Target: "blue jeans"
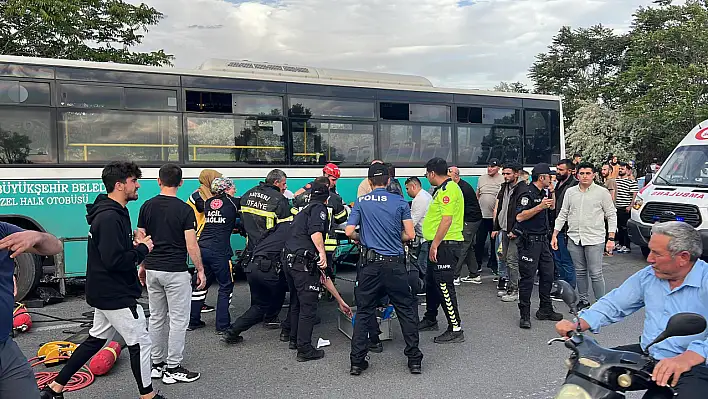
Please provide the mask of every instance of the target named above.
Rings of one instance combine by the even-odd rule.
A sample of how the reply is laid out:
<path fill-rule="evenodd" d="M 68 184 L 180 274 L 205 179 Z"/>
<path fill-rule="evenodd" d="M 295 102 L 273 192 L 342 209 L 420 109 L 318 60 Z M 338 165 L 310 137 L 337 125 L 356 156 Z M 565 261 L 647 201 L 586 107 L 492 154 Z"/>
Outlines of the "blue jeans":
<path fill-rule="evenodd" d="M 555 267 L 555 274 L 554 272 L 555 281 L 561 279 L 567 282 L 574 288 L 576 287 L 576 273 L 573 261 L 567 247 L 567 237 L 564 233 L 560 232 L 557 237 L 558 246 L 558 250 L 553 250 L 553 255 Z"/>

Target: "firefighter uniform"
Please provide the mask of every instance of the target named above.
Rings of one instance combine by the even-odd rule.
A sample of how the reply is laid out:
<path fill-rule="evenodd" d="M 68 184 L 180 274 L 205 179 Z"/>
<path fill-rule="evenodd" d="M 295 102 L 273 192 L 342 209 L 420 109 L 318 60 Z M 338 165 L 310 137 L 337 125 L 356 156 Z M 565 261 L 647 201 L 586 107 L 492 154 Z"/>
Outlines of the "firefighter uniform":
<path fill-rule="evenodd" d="M 410 208 L 402 196 L 388 192 L 384 187 L 380 187 L 358 198 L 347 222 L 348 226 L 360 226 L 360 240 L 362 247 L 360 269 L 357 274 L 356 301 L 357 309 L 351 346 L 350 358 L 352 375 L 358 375 L 369 366 L 365 359 L 369 348 L 369 335 L 376 320 L 375 309 L 380 297 L 387 295 L 394 307 L 399 321 L 406 346 L 404 352 L 408 359 L 408 367 L 412 373 L 419 373 L 423 355 L 418 347 L 419 342 L 417 301 L 409 287 L 405 262 L 405 253 L 401 238 L 403 227 L 403 221 L 412 221 Z M 388 170 L 384 165 L 376 164 L 370 166 L 368 174 L 369 178 L 389 175 Z"/>
<path fill-rule="evenodd" d="M 249 190 L 243 194 L 240 201 L 243 226 L 247 235 L 247 242 L 246 251 L 250 253 L 260 240 L 262 235 L 268 230 L 274 227 L 278 223 L 286 221 L 292 221 L 292 214 L 290 205 L 288 199 L 283 195 L 278 187 L 261 182 L 259 185 Z"/>
<path fill-rule="evenodd" d="M 329 194 L 327 185 L 313 184 L 310 203 L 294 217 L 289 238 L 285 242 L 285 247 L 283 257 L 283 264 L 290 293 L 290 305 L 288 311 L 290 349 L 297 349 L 297 361 L 315 360 L 324 356 L 324 352 L 316 349 L 311 344 L 312 332 L 316 317 L 320 288 L 320 281 L 321 273 L 318 266 L 319 253 L 310 235 L 317 233 L 322 233 L 323 240 L 329 225 L 327 208 L 324 203 Z"/>
<path fill-rule="evenodd" d="M 260 181 L 258 186 L 254 187 L 243 194 L 240 201 L 242 224 L 247 236 L 247 244 L 243 256 L 247 259 L 266 231 L 272 229 L 279 223 L 292 221 L 293 215 L 289 200 L 284 196 L 278 187 Z M 273 298 L 271 309 L 263 318 L 267 328 L 278 328 L 278 315 L 285 299 L 286 288 L 284 272 L 281 277 L 284 289 Z"/>
<path fill-rule="evenodd" d="M 535 316 L 540 320 L 553 320 L 558 321 L 562 319 L 562 315 L 554 311 L 550 294 L 554 276 L 554 263 L 549 243 L 548 208 L 542 205 L 543 199 L 548 198 L 545 187 L 539 188 L 540 180 L 528 185 L 527 190 L 520 195 L 517 201 L 517 217 L 522 212 L 536 208 L 541 210 L 528 220 L 516 223 L 514 232 L 519 238 L 518 248 L 520 276 L 519 290 L 520 328 L 531 328 L 530 319 L 531 298 L 536 273 L 539 273 L 539 293 L 540 307 Z M 542 163 L 535 166 L 532 172 L 532 176 L 548 175 L 552 173 L 547 164 Z"/>
<path fill-rule="evenodd" d="M 291 221 L 278 224 L 274 229 L 268 230 L 255 247 L 246 264 L 245 270 L 251 294 L 251 307 L 231 325 L 223 339 L 227 343 L 237 343 L 242 341 L 241 333 L 261 322 L 267 313 L 272 312 L 273 298 L 279 296 L 284 289 L 280 278 L 282 267 L 282 254 L 285 241 L 290 237 L 291 227 Z"/>

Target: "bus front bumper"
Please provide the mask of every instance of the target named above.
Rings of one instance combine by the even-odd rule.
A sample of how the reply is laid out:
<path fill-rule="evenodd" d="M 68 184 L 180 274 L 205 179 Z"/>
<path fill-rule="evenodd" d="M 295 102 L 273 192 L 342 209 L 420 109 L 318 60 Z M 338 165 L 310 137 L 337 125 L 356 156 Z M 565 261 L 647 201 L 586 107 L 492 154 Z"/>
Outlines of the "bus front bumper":
<path fill-rule="evenodd" d="M 634 220 L 630 219 L 627 224 L 628 233 L 630 240 L 632 243 L 641 247 L 648 247 L 648 243 L 650 238 L 652 225 L 645 225 Z M 708 230 L 698 230 L 703 244 L 703 258 L 708 258 Z"/>

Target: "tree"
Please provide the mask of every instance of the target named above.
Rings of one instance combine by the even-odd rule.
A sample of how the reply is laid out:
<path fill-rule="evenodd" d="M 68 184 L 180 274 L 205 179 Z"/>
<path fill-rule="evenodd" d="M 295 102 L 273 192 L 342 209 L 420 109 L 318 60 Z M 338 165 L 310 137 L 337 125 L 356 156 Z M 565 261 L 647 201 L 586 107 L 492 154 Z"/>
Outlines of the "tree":
<path fill-rule="evenodd" d="M 569 27 L 563 27 L 554 38 L 546 53 L 539 54 L 530 69 L 529 76 L 534 83 L 534 92 L 563 96 L 564 112 L 567 125 L 572 121 L 575 111 L 584 101 L 609 103 L 613 105 L 613 99 L 607 95 L 607 89 L 613 85 L 615 77 L 620 70 L 629 41 L 626 35 L 618 35 L 611 29 L 598 24 L 589 28 L 581 28 L 573 30 Z"/>
<path fill-rule="evenodd" d="M 504 92 L 525 93 L 530 93 L 530 91 L 524 83 L 518 82 L 507 82 L 503 81 L 496 85 L 493 90 L 499 92 Z"/>
<path fill-rule="evenodd" d="M 0 164 L 22 164 L 29 163 L 28 158 L 30 151 L 30 146 L 31 141 L 28 136 L 5 130 L 0 128 Z"/>
<path fill-rule="evenodd" d="M 624 69 L 618 77 L 615 94 L 620 100 L 624 112 L 650 128 L 637 144 L 637 153 L 647 162 L 655 157 L 664 159 L 676 145 L 695 125 L 708 118 L 708 66 L 704 63 L 708 56 L 708 0 L 687 0 L 683 5 L 674 5 L 665 0 L 657 2 L 661 7 L 642 7 L 635 14 Z"/>
<path fill-rule="evenodd" d="M 144 4 L 132 5 L 120 0 L 9 0 L 0 2 L 0 54 L 24 56 L 137 64 L 159 66 L 169 66 L 174 58 L 162 50 L 144 53 L 130 51 L 130 48 L 140 44 L 149 27 L 156 24 L 163 18 L 163 14 L 155 9 Z"/>
<path fill-rule="evenodd" d="M 611 109 L 607 106 L 589 102 L 585 102 L 576 110 L 574 122 L 566 131 L 566 153 L 572 153 L 577 152 L 583 155 L 584 159 L 597 165 L 606 162 L 610 153 L 625 161 L 634 159 L 635 155 L 632 150 L 636 137 L 642 129 L 634 124 L 633 120 L 625 117 L 622 113 Z"/>

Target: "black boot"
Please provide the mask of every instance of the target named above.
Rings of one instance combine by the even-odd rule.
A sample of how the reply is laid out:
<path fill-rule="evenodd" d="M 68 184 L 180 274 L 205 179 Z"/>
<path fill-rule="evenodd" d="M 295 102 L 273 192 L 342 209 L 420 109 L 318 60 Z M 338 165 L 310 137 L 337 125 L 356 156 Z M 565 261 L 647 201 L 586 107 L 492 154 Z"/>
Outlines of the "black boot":
<path fill-rule="evenodd" d="M 317 360 L 323 358 L 326 353 L 322 350 L 315 349 L 310 346 L 309 350 L 303 351 L 298 350 L 297 357 L 297 362 L 305 362 L 313 360 Z"/>
<path fill-rule="evenodd" d="M 356 376 L 361 375 L 361 373 L 369 367 L 369 363 L 365 360 L 361 363 L 357 364 L 351 364 L 350 371 L 350 375 Z"/>
<path fill-rule="evenodd" d="M 243 341 L 243 337 L 241 336 L 239 331 L 236 331 L 229 328 L 223 332 L 221 339 L 221 341 L 227 344 L 235 344 L 239 343 Z"/>
<path fill-rule="evenodd" d="M 520 328 L 525 329 L 530 329 L 531 327 L 530 316 L 530 308 L 520 305 L 519 304 L 520 314 L 520 320 L 519 324 Z"/>
<path fill-rule="evenodd" d="M 550 306 L 541 308 L 537 311 L 535 316 L 538 320 L 542 320 L 559 321 L 563 319 L 563 315 L 555 311 L 552 306 Z"/>
<path fill-rule="evenodd" d="M 418 330 L 421 331 L 437 331 L 439 328 L 437 321 L 430 320 L 426 318 L 422 318 L 419 322 L 418 326 Z"/>
<path fill-rule="evenodd" d="M 279 338 L 281 342 L 289 342 L 290 338 L 290 331 L 282 330 L 281 329 L 280 337 L 281 338 Z"/>
<path fill-rule="evenodd" d="M 57 393 L 52 390 L 49 386 L 44 387 L 40 392 L 40 399 L 64 399 L 63 393 Z"/>

